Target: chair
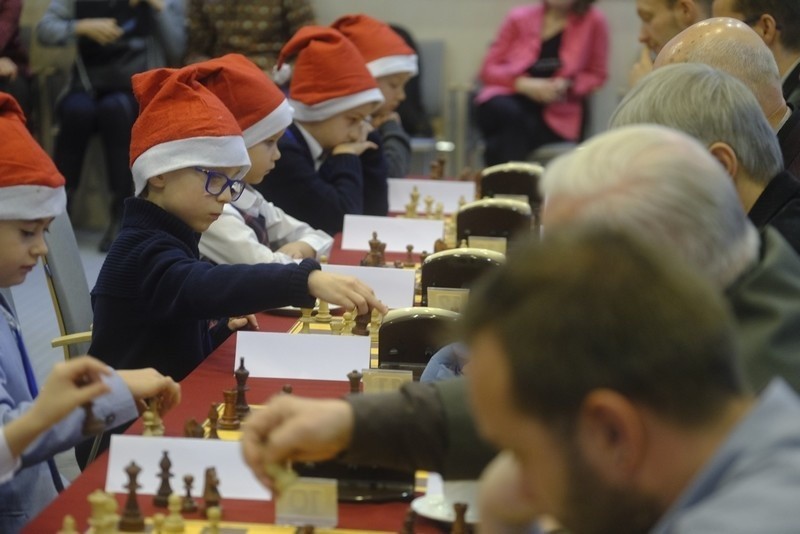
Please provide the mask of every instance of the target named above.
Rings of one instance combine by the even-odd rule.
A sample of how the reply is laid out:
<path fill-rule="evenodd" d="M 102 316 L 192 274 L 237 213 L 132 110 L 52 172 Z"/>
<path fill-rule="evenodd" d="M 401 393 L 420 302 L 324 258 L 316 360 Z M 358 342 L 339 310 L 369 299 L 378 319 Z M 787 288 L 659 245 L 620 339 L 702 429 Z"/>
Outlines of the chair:
<path fill-rule="evenodd" d="M 533 218 L 531 206 L 527 202 L 511 199 L 484 198 L 477 201 L 466 204 L 456 213 L 456 234 L 457 242 L 460 243 L 472 236 L 495 237 L 503 237 L 510 241 L 513 238 L 523 237 L 530 233 Z"/>
<path fill-rule="evenodd" d="M 77 243 L 68 215 L 64 213 L 55 218 L 51 224 L 46 238 L 48 252 L 43 260 L 48 287 L 51 295 L 61 336 L 51 342 L 53 347 L 63 347 L 66 360 L 73 356 L 85 354 L 88 350 L 91 339 L 91 327 L 93 316 L 88 285 Z"/>
<path fill-rule="evenodd" d="M 590 106 L 591 95 L 585 98 L 583 102 L 583 111 L 580 134 L 578 141 L 565 141 L 549 143 L 534 149 L 528 157 L 528 160 L 545 166 L 554 159 L 572 150 L 589 137 L 591 124 L 591 104 Z"/>
<path fill-rule="evenodd" d="M 386 314 L 380 327 L 378 339 L 378 367 L 384 369 L 392 369 L 411 370 L 415 380 L 418 380 L 428 361 L 434 353 L 452 340 L 448 329 L 460 314 L 444 309 L 421 307 L 411 307 L 391 310 Z"/>
<path fill-rule="evenodd" d="M 500 198 L 511 195 L 522 197 L 526 197 L 528 202 L 532 209 L 535 223 L 538 227 L 542 199 L 539 189 L 539 181 L 544 170 L 542 166 L 536 163 L 520 162 L 511 162 L 485 168 L 481 174 L 481 197 Z"/>
<path fill-rule="evenodd" d="M 453 288 L 467 288 L 479 277 L 489 269 L 502 265 L 506 258 L 498 252 L 483 249 L 471 248 L 456 248 L 435 253 L 426 257 L 421 267 L 421 276 L 420 283 L 422 296 L 421 305 L 427 306 L 427 291 L 428 287 Z"/>

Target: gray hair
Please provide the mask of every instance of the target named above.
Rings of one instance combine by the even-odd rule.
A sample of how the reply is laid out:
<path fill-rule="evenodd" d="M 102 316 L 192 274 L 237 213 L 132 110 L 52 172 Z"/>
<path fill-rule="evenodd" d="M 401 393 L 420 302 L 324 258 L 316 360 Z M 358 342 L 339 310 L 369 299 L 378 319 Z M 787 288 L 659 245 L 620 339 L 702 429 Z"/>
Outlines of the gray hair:
<path fill-rule="evenodd" d="M 759 239 L 757 231 L 747 218 L 731 181 L 724 169 L 701 145 L 683 133 L 656 125 L 637 125 L 616 129 L 594 137 L 575 150 L 555 160 L 547 167 L 541 182 L 545 202 L 544 223 L 576 222 L 614 229 L 639 232 L 646 240 L 655 243 L 672 243 L 686 260 L 723 288 L 733 283 L 758 257 Z"/>
<path fill-rule="evenodd" d="M 742 167 L 754 182 L 763 184 L 767 183 L 785 167 L 778 139 L 753 95 L 739 80 L 707 65 L 696 63 L 686 63 L 665 66 L 657 69 L 640 81 L 626 96 L 615 111 L 610 120 L 610 128 L 631 124 L 652 123 L 668 126 L 682 131 L 694 137 L 707 146 L 717 142 L 724 142 L 733 149 Z"/>

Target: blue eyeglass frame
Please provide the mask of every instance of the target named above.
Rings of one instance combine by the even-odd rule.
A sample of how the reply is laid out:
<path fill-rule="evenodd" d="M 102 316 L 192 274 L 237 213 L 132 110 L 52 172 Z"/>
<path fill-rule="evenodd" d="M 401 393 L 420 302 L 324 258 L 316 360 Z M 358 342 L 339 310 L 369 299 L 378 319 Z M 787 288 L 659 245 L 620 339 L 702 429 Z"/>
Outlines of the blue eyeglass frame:
<path fill-rule="evenodd" d="M 234 201 L 240 198 L 245 188 L 244 179 L 234 180 L 223 173 L 197 166 L 193 169 L 206 175 L 205 191 L 209 194 L 216 197 L 223 194 L 226 189 L 230 188 L 231 194 L 231 201 Z M 225 178 L 225 185 L 217 192 L 210 190 L 211 179 L 218 177 Z M 242 186 L 238 191 L 236 190 L 237 186 Z"/>

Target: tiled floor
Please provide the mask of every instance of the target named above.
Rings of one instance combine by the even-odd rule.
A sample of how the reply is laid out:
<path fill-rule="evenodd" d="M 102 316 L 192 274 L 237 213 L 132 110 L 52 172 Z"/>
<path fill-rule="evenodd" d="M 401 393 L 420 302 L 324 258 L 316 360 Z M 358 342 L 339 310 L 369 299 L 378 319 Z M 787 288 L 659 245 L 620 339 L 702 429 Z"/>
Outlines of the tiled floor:
<path fill-rule="evenodd" d="M 28 277 L 23 285 L 12 287 L 13 299 L 22 328 L 25 341 L 37 379 L 41 384 L 54 363 L 63 359 L 63 350 L 50 347 L 50 340 L 59 335 L 57 323 L 41 264 Z M 89 287 L 93 286 L 103 262 L 105 255 L 98 252 L 97 247 L 103 232 L 88 232 L 78 230 L 76 234 Z M 57 463 L 63 475 L 71 481 L 79 472 L 71 450 L 57 456 Z"/>

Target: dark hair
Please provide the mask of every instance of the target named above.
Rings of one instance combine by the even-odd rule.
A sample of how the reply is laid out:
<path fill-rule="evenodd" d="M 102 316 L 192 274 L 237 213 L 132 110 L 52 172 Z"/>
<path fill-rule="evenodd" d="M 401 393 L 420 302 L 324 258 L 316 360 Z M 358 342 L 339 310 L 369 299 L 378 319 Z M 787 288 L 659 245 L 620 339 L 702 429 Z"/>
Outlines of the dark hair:
<path fill-rule="evenodd" d="M 768 14 L 772 16 L 780 27 L 780 43 L 787 49 L 794 51 L 800 51 L 800 3 L 796 0 L 736 0 L 734 9 L 743 14 L 745 21 L 754 21 L 763 14 Z"/>
<path fill-rule="evenodd" d="M 576 0 L 572 7 L 571 6 L 571 11 L 577 14 L 582 15 L 586 13 L 595 1 L 596 0 Z"/>
<path fill-rule="evenodd" d="M 710 17 L 712 12 L 712 6 L 713 0 L 695 0 L 695 3 L 703 6 L 704 12 L 706 16 Z M 679 1 L 677 0 L 666 0 L 667 6 L 671 8 Z"/>
<path fill-rule="evenodd" d="M 468 340 L 482 331 L 497 336 L 511 367 L 512 397 L 519 409 L 563 431 L 570 432 L 586 395 L 597 388 L 610 388 L 684 426 L 699 426 L 713 419 L 731 398 L 746 391 L 738 364 L 733 322 L 719 291 L 673 256 L 665 256 L 636 238 L 612 230 L 584 230 L 549 232 L 545 241 L 510 258 L 506 265 L 493 271 L 473 289 L 462 320 L 463 336 Z"/>

